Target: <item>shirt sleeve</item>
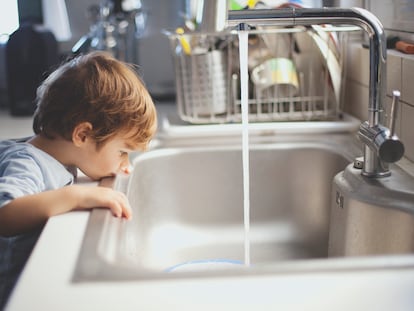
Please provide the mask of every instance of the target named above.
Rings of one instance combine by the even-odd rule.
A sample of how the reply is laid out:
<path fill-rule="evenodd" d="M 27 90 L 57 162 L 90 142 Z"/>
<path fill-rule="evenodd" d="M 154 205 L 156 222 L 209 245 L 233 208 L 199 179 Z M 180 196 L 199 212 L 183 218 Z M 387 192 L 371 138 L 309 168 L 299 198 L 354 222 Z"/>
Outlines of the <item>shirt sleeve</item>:
<path fill-rule="evenodd" d="M 43 179 L 42 172 L 37 162 L 32 158 L 28 156 L 10 159 L 7 159 L 1 164 L 2 170 L 0 178 L 0 208 L 2 207 L 14 199 L 26 195 L 38 193 L 45 189 L 45 184 Z"/>

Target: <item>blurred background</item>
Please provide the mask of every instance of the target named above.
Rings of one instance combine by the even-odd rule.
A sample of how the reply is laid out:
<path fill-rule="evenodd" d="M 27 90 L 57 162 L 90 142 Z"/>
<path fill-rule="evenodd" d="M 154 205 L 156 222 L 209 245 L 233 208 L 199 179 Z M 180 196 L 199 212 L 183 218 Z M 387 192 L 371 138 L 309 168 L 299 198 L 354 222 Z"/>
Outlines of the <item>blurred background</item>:
<path fill-rule="evenodd" d="M 183 28 L 187 31 L 193 27 L 204 0 L 10 0 L 2 0 L 0 14 L 0 115 L 3 125 L 2 132 L 11 116 L 31 116 L 34 110 L 35 89 L 50 71 L 67 58 L 91 50 L 108 50 L 120 59 L 135 64 L 156 103 L 169 103 L 174 106 L 176 99 L 176 77 L 172 49 L 166 31 L 174 32 L 179 28 Z M 388 37 L 394 36 L 409 42 L 414 42 L 414 3 L 402 0 L 385 0 L 381 1 L 359 0 L 308 0 L 306 1 L 286 1 L 292 4 L 297 4 L 307 7 L 333 6 L 338 7 L 363 7 L 375 14 L 382 21 Z M 361 120 L 366 119 L 366 106 L 359 104 L 368 100 L 368 72 L 366 40 L 363 36 L 363 32 L 357 32 L 349 42 L 345 56 L 347 65 L 345 98 L 349 112 Z M 388 62 L 387 89 L 395 86 L 402 90 L 403 119 L 414 114 L 414 106 L 411 88 L 404 85 L 404 81 L 412 81 L 411 73 L 414 62 L 411 55 L 390 52 Z M 259 7 L 275 7 L 287 2 L 270 0 L 264 1 L 230 0 L 230 8 L 248 9 L 253 4 Z M 399 131 L 410 140 L 413 132 L 409 121 L 399 120 Z"/>

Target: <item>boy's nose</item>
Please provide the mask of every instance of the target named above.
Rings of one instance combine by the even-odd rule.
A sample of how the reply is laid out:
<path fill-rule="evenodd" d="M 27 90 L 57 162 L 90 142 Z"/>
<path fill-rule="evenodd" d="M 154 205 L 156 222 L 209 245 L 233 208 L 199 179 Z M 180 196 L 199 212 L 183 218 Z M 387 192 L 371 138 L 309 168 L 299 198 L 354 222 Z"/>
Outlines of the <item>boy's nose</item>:
<path fill-rule="evenodd" d="M 131 169 L 131 167 L 130 162 L 128 157 L 124 158 L 126 159 L 123 159 L 120 165 L 120 171 L 124 173 L 130 173 Z"/>

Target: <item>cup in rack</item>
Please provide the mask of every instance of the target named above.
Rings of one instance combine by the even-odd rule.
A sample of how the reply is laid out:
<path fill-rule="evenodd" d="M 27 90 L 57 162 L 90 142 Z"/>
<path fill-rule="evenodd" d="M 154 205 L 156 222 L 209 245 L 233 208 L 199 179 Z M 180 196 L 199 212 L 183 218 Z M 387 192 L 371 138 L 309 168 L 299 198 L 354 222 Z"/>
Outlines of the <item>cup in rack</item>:
<path fill-rule="evenodd" d="M 294 63 L 292 59 L 279 57 L 280 58 L 272 58 L 268 59 L 259 65 L 255 67 L 252 71 L 251 79 L 252 81 L 258 89 L 263 90 L 272 87 L 276 88 L 277 97 L 291 97 L 296 95 L 299 90 L 299 81 L 297 71 Z"/>

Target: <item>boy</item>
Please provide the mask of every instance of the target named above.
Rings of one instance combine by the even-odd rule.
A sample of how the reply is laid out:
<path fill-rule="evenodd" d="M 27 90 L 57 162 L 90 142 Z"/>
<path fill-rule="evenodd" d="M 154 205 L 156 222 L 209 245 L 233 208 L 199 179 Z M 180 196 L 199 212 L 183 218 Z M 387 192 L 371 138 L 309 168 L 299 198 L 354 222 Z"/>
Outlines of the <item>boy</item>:
<path fill-rule="evenodd" d="M 3 307 L 47 219 L 52 216 L 73 210 L 88 209 L 99 207 L 109 208 L 116 217 L 131 218 L 131 209 L 124 195 L 109 188 L 72 184 L 74 177 L 70 172 L 78 169 L 93 180 L 115 175 L 120 172 L 128 172 L 129 163 L 128 156 L 130 152 L 137 150 L 145 150 L 156 130 L 156 110 L 149 94 L 132 68 L 102 52 L 94 52 L 76 58 L 63 65 L 50 75 L 37 90 L 37 109 L 34 115 L 33 128 L 35 135 L 29 139 L 21 141 L 11 140 L 0 142 L 0 309 Z"/>

